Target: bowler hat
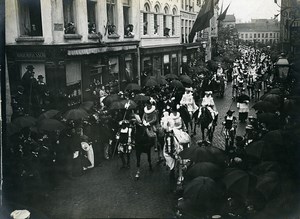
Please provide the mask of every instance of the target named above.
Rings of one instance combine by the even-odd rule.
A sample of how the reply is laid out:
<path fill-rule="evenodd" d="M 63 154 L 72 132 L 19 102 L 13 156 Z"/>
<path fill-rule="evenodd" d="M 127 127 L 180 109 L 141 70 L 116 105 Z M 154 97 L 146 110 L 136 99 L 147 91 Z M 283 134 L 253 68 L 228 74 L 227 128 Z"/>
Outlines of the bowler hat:
<path fill-rule="evenodd" d="M 228 110 L 226 114 L 231 115 L 236 111 L 230 110 Z"/>
<path fill-rule="evenodd" d="M 38 77 L 38 79 L 43 78 L 45 77 L 42 75 L 38 75 L 37 79 Z"/>
<path fill-rule="evenodd" d="M 25 68 L 28 70 L 33 70 L 34 69 L 33 65 L 29 65 Z"/>

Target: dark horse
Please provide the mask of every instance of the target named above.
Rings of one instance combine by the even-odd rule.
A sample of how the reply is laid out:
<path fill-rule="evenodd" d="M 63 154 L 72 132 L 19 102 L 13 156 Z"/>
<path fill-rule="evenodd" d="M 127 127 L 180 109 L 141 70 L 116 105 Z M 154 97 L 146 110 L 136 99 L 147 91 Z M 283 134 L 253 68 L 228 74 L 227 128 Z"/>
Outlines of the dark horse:
<path fill-rule="evenodd" d="M 140 171 L 140 166 L 141 154 L 146 152 L 149 165 L 150 172 L 151 170 L 152 172 L 151 155 L 151 147 L 153 147 L 155 143 L 155 138 L 153 138 L 149 137 L 146 131 L 147 127 L 146 127 L 141 124 L 136 124 L 135 133 L 135 147 L 137 163 L 137 168 L 136 179 L 139 179 Z"/>
<path fill-rule="evenodd" d="M 191 129 L 191 131 L 192 133 L 193 127 L 192 121 L 193 123 L 192 117 L 189 113 L 186 106 L 181 106 L 178 110 L 183 121 L 185 126 L 186 126 L 187 132 L 189 129 L 189 125 Z"/>
<path fill-rule="evenodd" d="M 196 133 L 196 126 L 199 125 L 201 126 L 202 138 L 204 141 L 205 139 L 205 129 L 207 129 L 207 134 L 209 141 L 212 141 L 213 137 L 214 125 L 213 117 L 212 117 L 211 113 L 207 107 L 201 107 L 193 113 L 193 118 L 195 122 L 194 129 L 194 136 Z M 199 112 L 199 110 L 201 110 L 201 114 L 200 118 L 198 118 Z"/>

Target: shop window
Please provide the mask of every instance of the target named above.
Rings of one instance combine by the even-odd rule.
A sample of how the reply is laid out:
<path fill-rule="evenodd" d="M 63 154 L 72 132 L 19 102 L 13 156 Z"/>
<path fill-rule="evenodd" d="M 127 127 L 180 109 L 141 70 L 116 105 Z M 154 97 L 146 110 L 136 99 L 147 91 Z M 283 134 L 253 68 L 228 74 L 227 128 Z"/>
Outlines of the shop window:
<path fill-rule="evenodd" d="M 101 60 L 98 61 L 93 63 L 91 63 L 90 68 L 91 66 L 90 73 L 90 81 L 94 83 L 95 84 L 99 84 L 103 85 L 104 83 L 103 78 L 104 68 L 107 66 L 103 64 L 102 65 Z"/>
<path fill-rule="evenodd" d="M 166 55 L 164 55 L 163 58 L 163 65 L 164 69 L 163 70 L 163 74 L 165 75 L 170 73 L 170 58 L 168 54 Z"/>
<path fill-rule="evenodd" d="M 81 101 L 81 66 L 80 62 L 76 61 L 71 61 L 67 63 L 66 64 L 66 79 L 67 91 L 68 103 L 67 103 L 69 107 L 76 105 L 78 105 Z"/>
<path fill-rule="evenodd" d="M 111 36 L 116 36 L 117 34 L 117 22 L 116 5 L 116 0 L 107 0 L 107 27 L 108 35 Z"/>
<path fill-rule="evenodd" d="M 153 59 L 153 70 L 154 76 L 158 76 L 162 74 L 162 58 L 159 56 L 154 56 Z"/>
<path fill-rule="evenodd" d="M 96 22 L 96 10 L 97 12 L 96 7 L 97 1 L 95 0 L 87 0 L 87 7 L 88 23 L 88 32 L 89 34 L 93 34 L 97 33 Z"/>
<path fill-rule="evenodd" d="M 148 34 L 148 30 L 149 22 L 148 23 L 149 17 L 150 8 L 149 4 L 146 3 L 144 6 L 143 21 L 143 35 L 147 35 Z"/>
<path fill-rule="evenodd" d="M 159 18 L 158 14 L 160 10 L 159 11 L 159 7 L 160 6 L 156 5 L 155 6 L 154 10 L 155 8 L 154 21 L 154 34 L 159 35 Z"/>
<path fill-rule="evenodd" d="M 142 76 L 143 75 L 145 77 L 152 75 L 152 69 L 151 58 L 149 57 L 144 57 L 142 62 L 143 64 Z"/>
<path fill-rule="evenodd" d="M 108 65 L 109 63 L 109 72 L 113 77 L 114 80 L 118 80 L 119 70 L 119 62 L 118 57 L 110 57 L 109 60 Z"/>
<path fill-rule="evenodd" d="M 33 1 L 31 0 L 19 0 L 19 8 L 20 28 L 20 35 L 23 36 L 42 36 L 42 28 L 41 11 L 40 0 Z"/>
<path fill-rule="evenodd" d="M 65 31 L 64 29 L 65 34 L 76 34 L 77 31 L 76 30 L 75 16 L 74 5 L 74 1 L 72 0 L 63 0 L 63 5 L 64 21 Z"/>
<path fill-rule="evenodd" d="M 171 57 L 172 69 L 172 73 L 178 75 L 178 63 L 177 54 L 175 53 L 171 55 L 172 59 Z"/>

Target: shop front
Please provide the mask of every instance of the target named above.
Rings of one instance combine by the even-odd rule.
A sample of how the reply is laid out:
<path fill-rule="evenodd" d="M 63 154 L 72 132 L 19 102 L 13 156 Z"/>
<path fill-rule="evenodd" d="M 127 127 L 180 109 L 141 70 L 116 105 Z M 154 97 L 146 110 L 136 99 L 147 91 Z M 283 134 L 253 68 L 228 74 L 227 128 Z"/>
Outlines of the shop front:
<path fill-rule="evenodd" d="M 144 85 L 146 81 L 147 76 L 163 76 L 170 73 L 177 75 L 181 74 L 180 73 L 181 53 L 181 46 L 166 46 L 164 47 L 153 47 L 149 48 L 145 47 L 140 47 L 141 73 L 141 84 Z"/>

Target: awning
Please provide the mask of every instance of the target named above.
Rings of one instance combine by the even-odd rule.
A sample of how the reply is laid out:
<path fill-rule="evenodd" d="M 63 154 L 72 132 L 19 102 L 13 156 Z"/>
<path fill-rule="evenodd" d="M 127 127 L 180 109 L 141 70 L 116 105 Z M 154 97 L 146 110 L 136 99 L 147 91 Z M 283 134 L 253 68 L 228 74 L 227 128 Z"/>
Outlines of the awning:
<path fill-rule="evenodd" d="M 68 50 L 67 53 L 68 56 L 77 56 L 86 55 L 102 53 L 109 52 L 119 51 L 130 50 L 137 49 L 137 46 L 133 45 L 131 46 L 125 46 L 107 47 L 89 48 L 80 49 Z"/>

